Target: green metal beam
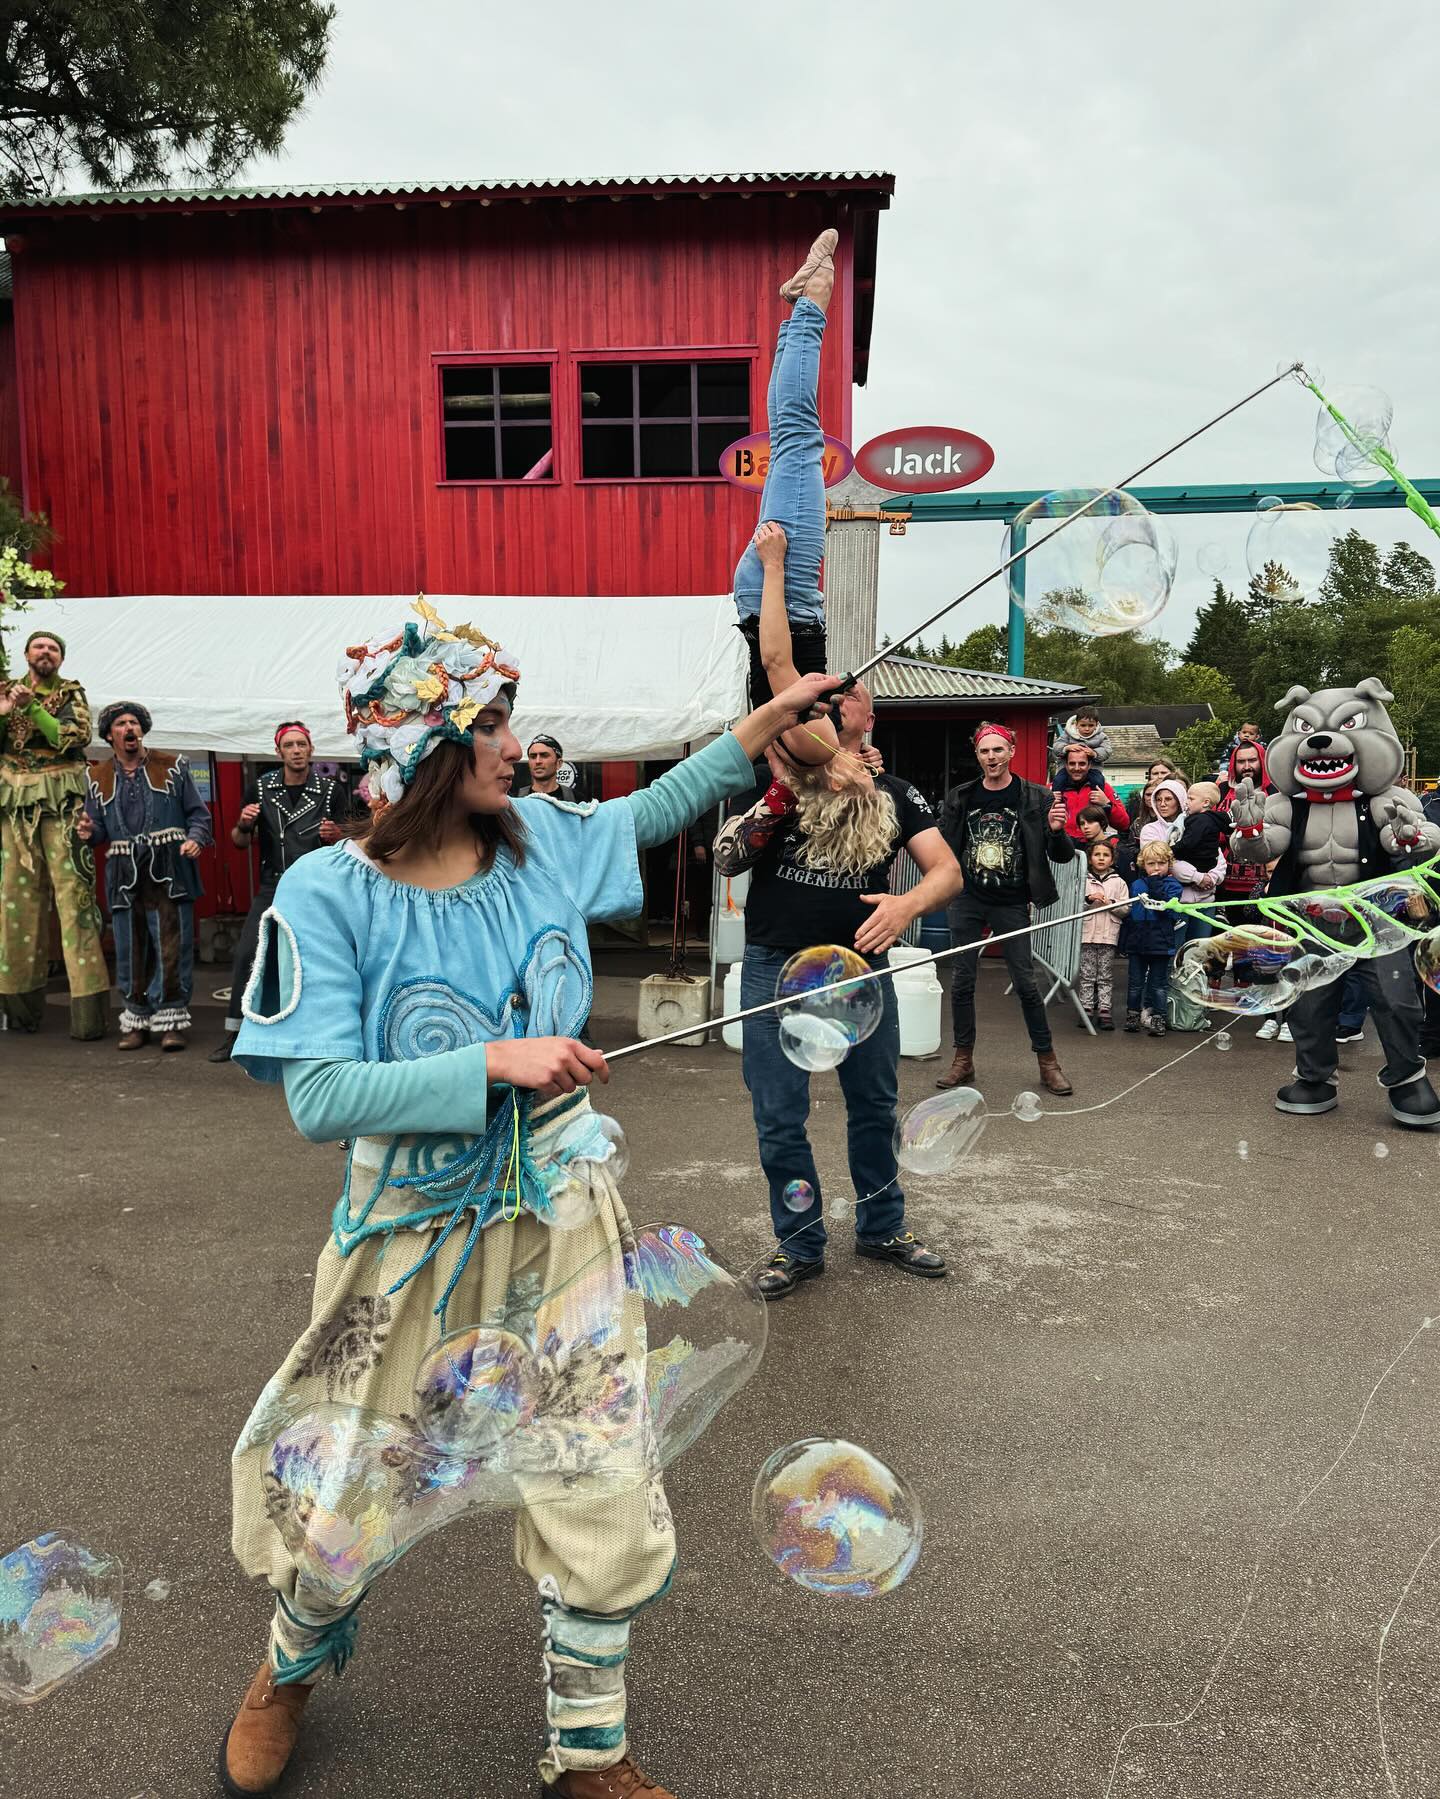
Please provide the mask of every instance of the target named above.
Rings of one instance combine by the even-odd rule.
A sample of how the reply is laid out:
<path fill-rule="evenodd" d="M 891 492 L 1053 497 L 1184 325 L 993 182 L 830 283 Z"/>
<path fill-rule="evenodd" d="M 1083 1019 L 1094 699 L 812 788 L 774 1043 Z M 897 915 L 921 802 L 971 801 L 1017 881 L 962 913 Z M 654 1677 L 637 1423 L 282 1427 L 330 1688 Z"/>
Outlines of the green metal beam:
<path fill-rule="evenodd" d="M 1183 486 L 1136 486 L 1126 491 L 1156 514 L 1192 514 L 1253 513 L 1262 497 L 1274 496 L 1286 504 L 1307 503 L 1325 509 L 1339 509 L 1340 495 L 1348 495 L 1346 509 L 1357 510 L 1406 507 L 1406 496 L 1396 484 L 1388 482 L 1351 489 L 1340 483 L 1319 484 L 1304 482 L 1262 486 L 1243 484 L 1194 484 Z M 912 523 L 1011 522 L 1022 509 L 1052 489 L 971 492 L 966 490 L 948 493 L 892 497 L 880 502 L 882 511 L 907 514 Z M 1009 597 L 1007 672 L 1014 677 L 1024 675 L 1024 613 L 1012 590 Z M 1440 507 L 1440 480 L 1419 480 L 1413 484 L 1431 505 Z M 1025 563 L 1016 564 L 1018 590 L 1023 598 Z"/>

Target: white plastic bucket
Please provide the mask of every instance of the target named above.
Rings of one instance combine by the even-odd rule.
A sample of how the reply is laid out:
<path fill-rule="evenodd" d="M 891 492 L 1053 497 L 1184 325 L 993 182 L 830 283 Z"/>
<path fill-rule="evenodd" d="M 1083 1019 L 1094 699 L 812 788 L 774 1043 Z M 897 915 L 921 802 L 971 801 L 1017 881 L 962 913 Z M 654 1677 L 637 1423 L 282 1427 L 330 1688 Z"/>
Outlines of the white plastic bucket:
<path fill-rule="evenodd" d="M 723 987 L 723 1014 L 728 1015 L 741 1009 L 741 982 L 742 964 L 737 960 L 728 968 Z M 722 1028 L 722 1038 L 725 1046 L 739 1053 L 743 1047 L 743 1023 L 736 1022 Z"/>
<path fill-rule="evenodd" d="M 897 943 L 889 952 L 890 965 L 897 971 L 893 976 L 899 1015 L 901 1055 L 914 1058 L 934 1055 L 940 1048 L 943 1005 L 943 991 L 933 963 L 920 961 L 929 952 Z"/>
<path fill-rule="evenodd" d="M 736 964 L 743 956 L 745 946 L 744 905 L 751 877 L 747 871 L 728 879 L 720 878 L 714 914 L 714 951 L 716 964 Z"/>

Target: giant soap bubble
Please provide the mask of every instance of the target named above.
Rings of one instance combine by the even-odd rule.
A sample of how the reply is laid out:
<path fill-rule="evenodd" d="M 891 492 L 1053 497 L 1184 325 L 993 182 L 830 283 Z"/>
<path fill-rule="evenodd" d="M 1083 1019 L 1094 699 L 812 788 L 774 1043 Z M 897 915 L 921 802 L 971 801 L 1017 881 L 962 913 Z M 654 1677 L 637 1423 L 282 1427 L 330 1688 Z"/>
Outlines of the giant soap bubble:
<path fill-rule="evenodd" d="M 265 1506 L 307 1586 L 333 1604 L 349 1604 L 419 1540 L 466 1513 L 604 1501 L 644 1483 L 693 1443 L 761 1362 L 767 1322 L 764 1300 L 751 1282 L 731 1275 L 696 1234 L 677 1224 L 655 1224 L 584 1263 L 577 1272 L 533 1300 L 512 1289 L 498 1316 L 448 1335 L 428 1352 L 414 1376 L 414 1414 L 398 1417 L 357 1405 L 322 1403 L 283 1425 L 261 1467 Z"/>
<path fill-rule="evenodd" d="M 852 949 L 830 943 L 801 951 L 786 962 L 777 981 L 776 999 L 789 1002 L 780 1012 L 779 1033 L 782 1051 L 799 1066 L 811 1072 L 836 1067 L 854 1046 L 868 1038 L 881 1022 L 885 996 L 865 959 Z"/>
<path fill-rule="evenodd" d="M 1440 927 L 1426 935 L 1415 948 L 1415 965 L 1417 976 L 1430 991 L 1440 995 Z"/>
<path fill-rule="evenodd" d="M 1310 949 L 1366 960 L 1409 949 L 1426 931 L 1435 903 L 1429 888 L 1413 873 L 1399 873 L 1377 878 L 1339 892 L 1262 899 L 1261 910 L 1303 939 Z"/>
<path fill-rule="evenodd" d="M 1341 425 L 1323 403 L 1318 407 L 1313 462 L 1322 473 L 1352 487 L 1370 485 L 1387 478 L 1387 471 L 1372 459 L 1374 449 L 1390 450 L 1389 435 L 1393 419 L 1393 404 L 1388 395 L 1376 387 L 1342 386 L 1327 395 L 1337 411 L 1346 419 L 1349 430 Z"/>
<path fill-rule="evenodd" d="M 1114 635 L 1141 629 L 1153 622 L 1168 602 L 1178 560 L 1176 542 L 1167 527 L 1130 494 L 1095 488 L 1073 488 L 1048 493 L 1024 508 L 1006 529 L 1003 552 L 1008 559 L 1021 547 L 1034 546 L 1009 572 L 1010 593 L 1018 606 L 1033 605 L 1043 599 L 1054 605 L 1062 626 L 1092 636 Z M 1074 521 L 1058 532 L 1055 527 L 1066 518 Z"/>
<path fill-rule="evenodd" d="M 119 1643 L 123 1597 L 123 1570 L 117 1561 L 52 1532 L 41 1535 L 0 1557 L 0 1697 L 22 1706 L 36 1703 L 108 1655 Z"/>
<path fill-rule="evenodd" d="M 1274 504 L 1256 513 L 1247 538 L 1246 559 L 1250 576 L 1273 589 L 1275 597 L 1306 601 L 1314 597 L 1328 573 L 1333 527 L 1330 514 L 1308 502 Z"/>
<path fill-rule="evenodd" d="M 759 1471 L 752 1492 L 752 1523 L 761 1546 L 778 1569 L 795 1584 L 820 1594 L 867 1598 L 893 1591 L 908 1577 L 921 1551 L 924 1518 L 906 1482 L 870 1453 L 842 1439 L 807 1438 L 772 1453 Z"/>
<path fill-rule="evenodd" d="M 929 1097 L 909 1109 L 897 1123 L 894 1136 L 895 1158 L 900 1169 L 919 1176 L 949 1172 L 973 1151 L 984 1129 L 987 1115 L 983 1098 L 977 1090 L 963 1086 Z"/>

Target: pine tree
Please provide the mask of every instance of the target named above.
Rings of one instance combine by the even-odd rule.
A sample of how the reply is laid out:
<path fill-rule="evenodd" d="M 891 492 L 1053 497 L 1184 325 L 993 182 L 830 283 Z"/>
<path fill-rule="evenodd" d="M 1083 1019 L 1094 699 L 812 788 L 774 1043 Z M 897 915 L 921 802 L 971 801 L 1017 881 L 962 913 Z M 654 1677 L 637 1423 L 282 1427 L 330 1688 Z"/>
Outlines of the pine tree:
<path fill-rule="evenodd" d="M 1383 586 L 1379 554 L 1375 545 L 1352 527 L 1344 536 L 1331 546 L 1329 570 L 1317 593 L 1321 603 L 1348 612 L 1358 611 L 1373 603 Z"/>
<path fill-rule="evenodd" d="M 1210 602 L 1198 612 L 1194 632 L 1183 654 L 1184 664 L 1218 669 L 1239 693 L 1245 690 L 1251 655 L 1251 626 L 1246 607 L 1217 579 Z"/>
<path fill-rule="evenodd" d="M 1247 600 L 1243 603 L 1246 616 L 1252 625 L 1263 623 L 1281 609 L 1303 603 L 1301 588 L 1281 563 L 1267 560 L 1260 573 L 1252 576 L 1248 586 Z"/>
<path fill-rule="evenodd" d="M 1385 587 L 1393 594 L 1407 598 L 1430 596 L 1436 592 L 1435 571 L 1429 560 L 1411 547 L 1407 542 L 1394 545 L 1381 570 Z"/>

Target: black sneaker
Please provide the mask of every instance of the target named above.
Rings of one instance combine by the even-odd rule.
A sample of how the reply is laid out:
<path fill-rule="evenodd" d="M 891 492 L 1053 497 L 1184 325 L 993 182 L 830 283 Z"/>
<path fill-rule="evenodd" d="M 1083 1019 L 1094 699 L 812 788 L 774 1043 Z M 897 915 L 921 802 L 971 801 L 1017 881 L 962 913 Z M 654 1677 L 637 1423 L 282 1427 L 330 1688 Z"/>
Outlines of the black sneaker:
<path fill-rule="evenodd" d="M 1127 1010 L 1123 1028 L 1126 1033 L 1137 1033 L 1140 1028 L 1140 1014 L 1138 1010 Z"/>
<path fill-rule="evenodd" d="M 207 1058 L 209 1062 L 217 1064 L 229 1062 L 232 1058 L 236 1039 L 238 1033 L 226 1032 L 219 1046 L 211 1052 Z"/>
<path fill-rule="evenodd" d="M 765 1301 L 773 1301 L 788 1295 L 801 1282 L 820 1276 L 824 1271 L 824 1259 L 796 1260 L 783 1251 L 777 1251 L 756 1279 L 756 1287 Z"/>
<path fill-rule="evenodd" d="M 943 1278 L 947 1271 L 944 1259 L 935 1252 L 927 1250 L 915 1237 L 913 1232 L 907 1232 L 880 1243 L 873 1243 L 857 1239 L 856 1252 L 859 1256 L 890 1262 L 911 1273 L 927 1278 Z"/>

